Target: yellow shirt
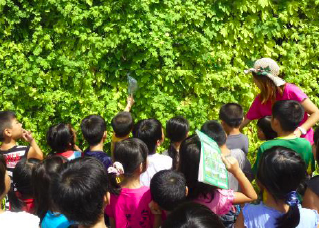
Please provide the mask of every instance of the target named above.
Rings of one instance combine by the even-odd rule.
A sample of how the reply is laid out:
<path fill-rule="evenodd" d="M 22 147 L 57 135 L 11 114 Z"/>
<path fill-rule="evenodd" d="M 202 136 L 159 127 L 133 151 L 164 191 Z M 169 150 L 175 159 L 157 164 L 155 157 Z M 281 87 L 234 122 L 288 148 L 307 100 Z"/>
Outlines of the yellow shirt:
<path fill-rule="evenodd" d="M 117 137 L 115 133 L 114 132 L 112 136 L 111 147 L 111 156 L 114 161 L 114 159 L 113 154 L 116 141 L 117 142 L 119 142 L 125 139 L 129 138 L 129 136 L 130 134 L 127 135 L 123 137 Z"/>

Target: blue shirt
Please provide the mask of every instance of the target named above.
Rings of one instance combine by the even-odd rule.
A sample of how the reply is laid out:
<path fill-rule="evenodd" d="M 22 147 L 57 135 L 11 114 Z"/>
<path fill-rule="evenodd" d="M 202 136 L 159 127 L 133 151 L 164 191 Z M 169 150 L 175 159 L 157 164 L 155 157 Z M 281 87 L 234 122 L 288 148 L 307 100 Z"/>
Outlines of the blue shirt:
<path fill-rule="evenodd" d="M 244 222 L 245 228 L 265 228 L 263 227 L 271 228 L 275 228 L 276 219 L 284 214 L 270 207 L 268 207 L 261 202 L 260 204 L 256 205 L 250 204 L 246 204 L 243 209 Z M 317 228 L 318 224 L 319 216 L 317 211 L 303 208 L 299 205 L 298 207 L 300 212 L 300 222 L 296 228 Z"/>
<path fill-rule="evenodd" d="M 74 222 L 70 222 L 63 214 L 51 212 L 52 211 L 48 211 L 43 219 L 43 220 L 41 224 L 41 228 L 67 228 L 71 225 L 75 223 Z"/>
<path fill-rule="evenodd" d="M 85 156 L 91 156 L 96 158 L 102 162 L 106 170 L 112 165 L 112 160 L 105 152 L 101 151 L 90 151 L 89 149 L 85 150 L 84 155 Z"/>

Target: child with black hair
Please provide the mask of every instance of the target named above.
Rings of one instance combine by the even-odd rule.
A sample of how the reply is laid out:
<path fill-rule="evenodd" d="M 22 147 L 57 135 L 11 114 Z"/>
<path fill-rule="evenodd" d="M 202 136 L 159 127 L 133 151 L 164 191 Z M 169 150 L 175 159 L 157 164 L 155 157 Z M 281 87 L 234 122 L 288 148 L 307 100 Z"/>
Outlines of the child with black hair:
<path fill-rule="evenodd" d="M 301 228 L 305 227 L 310 228 L 317 228 L 318 226 L 319 218 L 318 213 L 314 210 L 305 209 L 300 206 L 300 202 L 296 191 L 300 184 L 306 177 L 306 164 L 299 154 L 290 149 L 280 146 L 275 146 L 266 150 L 265 150 L 261 157 L 258 167 L 257 176 L 257 182 L 264 195 L 263 201 L 259 205 L 246 204 L 238 218 L 235 225 L 236 228 L 274 227 L 279 228 L 292 228 L 294 227 Z"/>
<path fill-rule="evenodd" d="M 256 173 L 259 161 L 261 156 L 264 151 L 274 146 L 283 146 L 293 150 L 299 154 L 300 154 L 306 163 L 307 167 L 307 171 L 310 176 L 315 169 L 315 165 L 314 158 L 312 152 L 311 144 L 306 139 L 297 137 L 296 138 L 295 131 L 304 117 L 304 109 L 302 105 L 298 102 L 293 100 L 282 100 L 275 102 L 272 108 L 272 113 L 271 126 L 274 131 L 277 132 L 278 138 L 264 142 L 259 148 L 257 154 L 256 160 L 253 166 L 253 172 Z"/>
<path fill-rule="evenodd" d="M 60 156 L 54 155 L 56 156 L 51 156 L 42 161 L 33 171 L 32 176 L 32 181 L 34 196 L 35 213 L 40 219 L 42 228 L 54 228 L 58 227 L 61 228 L 65 228 L 69 227 L 73 223 L 69 221 L 64 215 L 60 213 L 52 201 L 50 194 L 50 190 L 52 187 L 52 179 L 62 171 L 63 164 L 67 162 L 67 158 Z"/>
<path fill-rule="evenodd" d="M 114 165 L 108 169 L 108 171 L 111 189 L 110 203 L 106 208 L 106 213 L 110 219 L 111 228 L 120 227 L 141 227 L 150 228 L 161 222 L 161 216 L 159 215 L 153 216 L 149 206 L 151 199 L 150 187 L 142 186 L 140 182 L 140 175 L 146 170 L 148 149 L 144 142 L 139 139 L 133 138 L 129 138 L 115 144 L 114 157 Z"/>
<path fill-rule="evenodd" d="M 0 149 L 0 153 L 5 157 L 9 176 L 12 177 L 12 173 L 14 168 L 21 158 L 34 158 L 42 160 L 43 158 L 43 154 L 41 150 L 32 136 L 31 132 L 27 131 L 22 128 L 22 124 L 18 121 L 15 113 L 11 111 L 0 111 L 0 140 L 2 143 Z M 29 146 L 21 146 L 17 144 L 17 140 L 23 139 L 31 144 Z"/>
<path fill-rule="evenodd" d="M 166 220 L 163 224 L 162 228 L 224 228 L 224 226 L 216 214 L 215 214 L 207 207 L 201 204 L 196 203 L 192 202 L 188 202 L 183 204 L 179 206 L 168 216 Z"/>
<path fill-rule="evenodd" d="M 109 201 L 109 187 L 107 173 L 102 163 L 97 159 L 93 157 L 85 157 L 73 160 L 65 164 L 60 174 L 53 179 L 52 186 L 50 194 L 54 203 L 60 212 L 61 212 L 70 220 L 78 224 L 78 228 L 90 227 L 91 228 L 106 228 L 104 217 L 104 209 Z"/>
<path fill-rule="evenodd" d="M 192 135 L 183 141 L 180 148 L 180 158 L 179 171 L 183 173 L 186 179 L 186 183 L 189 189 L 187 199 L 203 204 L 209 208 L 218 215 L 223 215 L 227 213 L 231 210 L 233 204 L 239 204 L 251 202 L 257 199 L 257 195 L 252 185 L 240 168 L 237 160 L 230 156 L 226 157 L 222 156 L 223 161 L 228 171 L 233 174 L 238 181 L 242 192 L 235 192 L 231 189 L 227 190 L 218 188 L 198 181 L 198 174 L 201 150 L 201 143 L 199 137 L 196 135 Z"/>
<path fill-rule="evenodd" d="M 265 116 L 257 121 L 257 135 L 259 140 L 266 141 L 271 140 L 277 138 L 277 133 L 272 129 L 271 124 L 271 116 Z"/>
<path fill-rule="evenodd" d="M 129 138 L 129 136 L 133 128 L 134 124 L 134 120 L 130 112 L 132 107 L 135 102 L 133 96 L 129 96 L 127 99 L 127 104 L 123 112 L 120 112 L 112 119 L 111 124 L 114 132 L 112 136 L 111 149 L 111 154 L 113 159 L 113 153 L 116 141 L 117 142 L 119 142 L 125 139 Z"/>
<path fill-rule="evenodd" d="M 84 156 L 83 155 L 79 148 L 75 145 L 76 139 L 76 135 L 75 131 L 70 124 L 61 123 L 50 127 L 48 131 L 46 136 L 47 140 L 47 144 L 51 147 L 52 151 L 51 155 L 57 155 L 62 156 L 70 160 L 80 157 Z"/>
<path fill-rule="evenodd" d="M 164 141 L 164 135 L 162 125 L 157 119 L 151 119 L 146 119 L 138 121 L 135 125 L 133 129 L 133 137 L 142 140 L 147 146 L 148 150 L 148 154 L 147 158 L 148 162 L 146 171 L 141 175 L 141 185 L 150 187 L 150 181 L 155 174 L 156 173 L 162 170 L 171 169 L 172 167 L 172 158 L 168 156 L 156 153 L 157 147 L 161 145 Z"/>
<path fill-rule="evenodd" d="M 214 140 L 218 145 L 220 149 L 222 154 L 227 157 L 227 156 L 231 156 L 235 158 L 238 162 L 240 168 L 249 180 L 253 180 L 253 173 L 252 175 L 251 165 L 244 152 L 240 149 L 229 149 L 227 146 L 226 139 L 227 141 L 227 136 L 221 124 L 215 120 L 211 120 L 204 123 L 202 127 L 201 126 L 201 131 Z M 237 180 L 234 176 L 233 174 L 229 173 L 228 182 L 229 180 L 229 188 L 235 191 L 240 191 L 239 184 Z"/>
<path fill-rule="evenodd" d="M 0 227 L 21 228 L 21 227 L 26 228 L 38 228 L 40 220 L 37 216 L 24 212 L 16 212 L 4 211 L 1 206 L 0 209 Z M 7 171 L 5 158 L 4 156 L 0 154 L 0 202 L 1 202 L 9 191 L 11 186 L 11 183 L 10 178 Z"/>
<path fill-rule="evenodd" d="M 110 157 L 103 151 L 103 146 L 106 139 L 107 134 L 106 129 L 106 125 L 105 121 L 101 116 L 97 115 L 90 115 L 83 119 L 81 123 L 81 127 L 82 133 L 89 146 L 84 152 L 84 156 L 91 156 L 96 158 L 99 160 L 103 163 L 106 170 L 108 169 L 108 167 L 112 165 L 112 161 Z"/>
<path fill-rule="evenodd" d="M 248 137 L 240 132 L 240 126 L 243 120 L 243 110 L 241 106 L 239 104 L 235 103 L 227 103 L 220 108 L 219 114 L 219 118 L 224 129 L 227 134 L 226 146 L 230 149 L 241 149 L 247 156 L 248 152 L 249 144 Z"/>
<path fill-rule="evenodd" d="M 13 185 L 16 189 L 15 193 L 10 194 L 9 201 L 10 199 L 10 211 L 25 211 L 34 214 L 34 197 L 32 181 L 32 173 L 35 168 L 39 164 L 40 160 L 32 158 L 28 159 L 22 158 L 17 164 L 13 171 Z"/>
<path fill-rule="evenodd" d="M 171 118 L 167 121 L 166 126 L 166 135 L 170 140 L 170 144 L 168 149 L 166 152 L 162 153 L 171 157 L 173 161 L 173 169 L 177 169 L 177 167 L 179 159 L 179 148 L 182 141 L 188 136 L 189 128 L 189 124 L 188 120 L 183 117 L 179 116 Z"/>
<path fill-rule="evenodd" d="M 152 179 L 150 185 L 150 190 L 152 195 L 153 203 L 152 201 L 153 207 L 157 209 L 166 211 L 166 213 L 169 213 L 175 209 L 179 205 L 185 201 L 188 193 L 188 189 L 186 185 L 186 180 L 183 174 L 174 170 L 162 170 L 155 174 Z"/>

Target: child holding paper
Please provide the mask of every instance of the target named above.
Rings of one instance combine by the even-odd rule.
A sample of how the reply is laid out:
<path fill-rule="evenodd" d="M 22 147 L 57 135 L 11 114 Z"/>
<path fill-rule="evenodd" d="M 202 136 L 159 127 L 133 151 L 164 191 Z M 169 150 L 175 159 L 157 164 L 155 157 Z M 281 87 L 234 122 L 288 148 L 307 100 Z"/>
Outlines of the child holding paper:
<path fill-rule="evenodd" d="M 229 212 L 233 204 L 238 204 L 251 202 L 257 199 L 257 195 L 252 185 L 240 168 L 236 159 L 232 157 L 222 157 L 222 159 L 225 164 L 228 171 L 233 174 L 238 181 L 242 192 L 235 192 L 230 189 L 221 189 L 198 181 L 198 176 L 201 148 L 201 143 L 197 135 L 192 135 L 183 141 L 180 148 L 180 152 L 179 171 L 185 175 L 187 185 L 189 189 L 188 199 L 205 205 L 218 215 L 223 215 Z"/>

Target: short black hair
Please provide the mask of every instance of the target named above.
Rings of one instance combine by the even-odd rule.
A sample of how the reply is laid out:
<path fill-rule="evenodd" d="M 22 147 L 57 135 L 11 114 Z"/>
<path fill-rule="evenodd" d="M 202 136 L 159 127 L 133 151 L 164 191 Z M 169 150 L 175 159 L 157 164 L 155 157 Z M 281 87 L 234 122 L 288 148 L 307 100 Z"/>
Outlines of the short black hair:
<path fill-rule="evenodd" d="M 271 116 L 265 116 L 257 121 L 257 125 L 264 134 L 266 139 L 267 140 L 271 140 L 277 137 L 277 133 L 272 129 L 271 124 Z"/>
<path fill-rule="evenodd" d="M 74 148 L 75 142 L 75 138 L 74 133 L 70 124 L 61 123 L 54 126 L 51 126 L 48 131 L 46 136 L 48 145 L 52 148 L 53 151 L 59 153 L 67 151 L 70 147 Z"/>
<path fill-rule="evenodd" d="M 150 185 L 150 189 L 152 196 L 153 200 L 163 209 L 167 211 L 171 211 L 186 199 L 186 180 L 183 174 L 179 172 L 172 170 L 163 170 L 156 173 L 151 180 Z"/>
<path fill-rule="evenodd" d="M 12 119 L 16 118 L 16 114 L 12 111 L 0 111 L 0 140 L 1 142 L 4 141 L 4 130 L 11 127 L 11 123 Z"/>
<path fill-rule="evenodd" d="M 81 125 L 82 135 L 83 133 L 84 138 L 88 143 L 90 146 L 94 146 L 101 142 L 102 139 L 105 131 L 106 131 L 106 123 L 104 119 L 101 116 L 97 115 L 89 115 L 82 120 Z"/>
<path fill-rule="evenodd" d="M 138 121 L 135 125 L 133 129 L 133 137 L 141 139 L 147 146 L 149 151 L 149 154 L 154 154 L 156 149 L 156 145 L 158 140 L 162 140 L 162 124 L 156 119 L 150 118 L 152 119 L 146 119 Z"/>
<path fill-rule="evenodd" d="M 122 111 L 124 112 L 120 112 L 114 117 L 113 118 L 111 122 L 111 125 L 117 137 L 124 137 L 128 135 L 132 130 L 134 123 L 133 117 L 132 116 L 130 112 L 128 112 Z"/>
<path fill-rule="evenodd" d="M 170 139 L 172 143 L 173 142 L 180 142 L 186 138 L 189 131 L 189 124 L 188 120 L 183 117 L 179 116 L 177 116 L 168 120 L 166 124 L 166 137 Z"/>
<path fill-rule="evenodd" d="M 223 228 L 225 227 L 217 215 L 204 205 L 193 202 L 188 202 L 181 205 L 175 209 L 172 213 L 168 215 L 167 220 L 164 221 L 162 228 Z"/>
<path fill-rule="evenodd" d="M 211 120 L 204 123 L 201 128 L 201 131 L 211 138 L 220 146 L 224 145 L 226 142 L 226 138 L 227 140 L 226 134 L 221 124 L 218 122 L 214 120 Z"/>
<path fill-rule="evenodd" d="M 299 102 L 292 100 L 282 100 L 275 102 L 272 108 L 272 117 L 277 119 L 278 120 L 283 131 L 291 132 L 295 130 L 299 125 L 302 120 L 303 120 L 305 112 L 303 107 Z"/>
<path fill-rule="evenodd" d="M 227 103 L 220 108 L 219 114 L 219 118 L 223 121 L 230 127 L 234 128 L 238 128 L 242 122 L 243 120 L 243 110 L 241 106 L 239 104 L 235 103 Z"/>
<path fill-rule="evenodd" d="M 104 204 L 104 198 L 108 190 L 108 181 L 106 171 L 102 163 L 94 157 L 86 157 L 75 159 L 65 164 L 65 166 L 61 173 L 54 178 L 52 183 L 51 194 L 52 199 L 58 210 L 68 218 L 68 220 L 74 221 L 85 226 L 91 226 L 97 223 L 99 219 L 103 214 Z"/>

